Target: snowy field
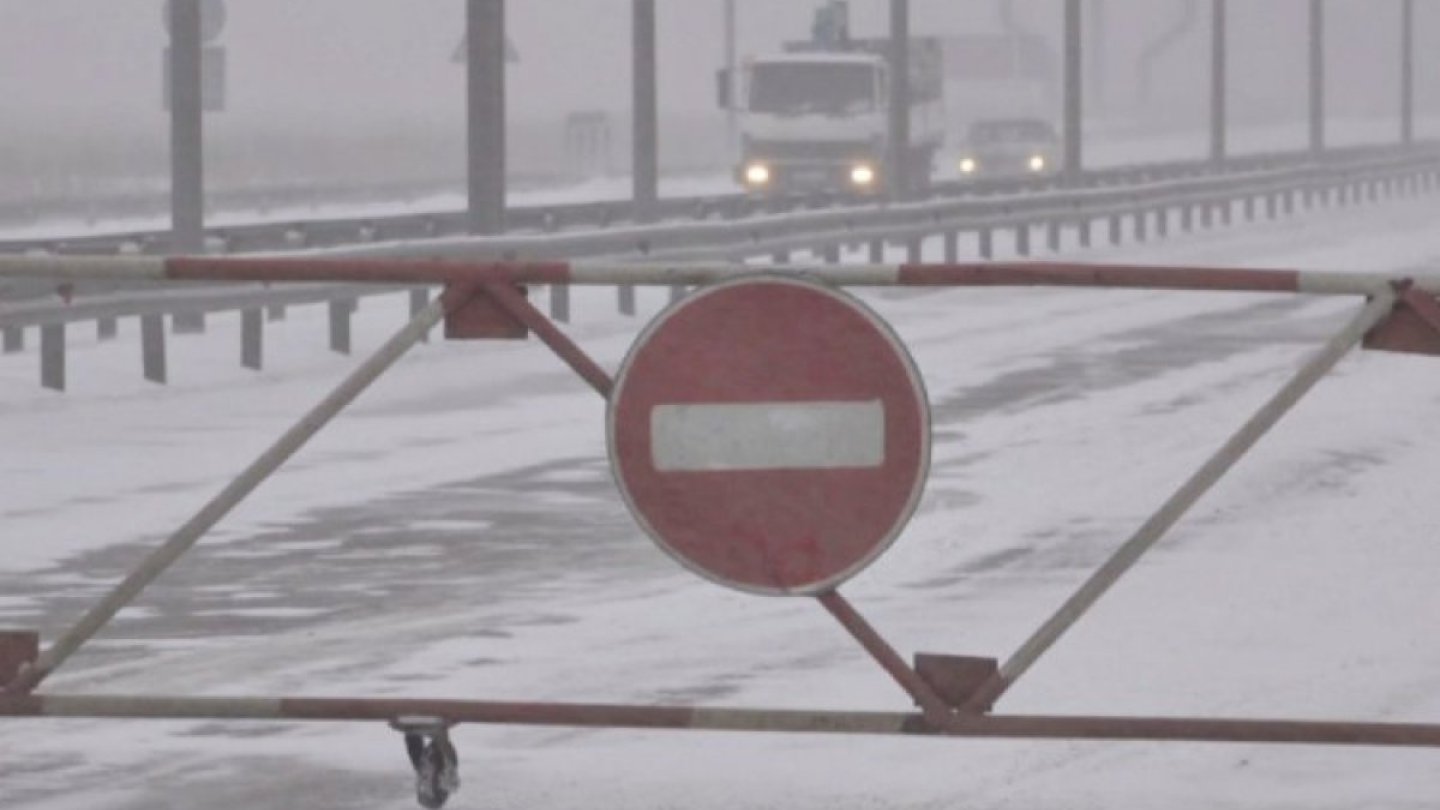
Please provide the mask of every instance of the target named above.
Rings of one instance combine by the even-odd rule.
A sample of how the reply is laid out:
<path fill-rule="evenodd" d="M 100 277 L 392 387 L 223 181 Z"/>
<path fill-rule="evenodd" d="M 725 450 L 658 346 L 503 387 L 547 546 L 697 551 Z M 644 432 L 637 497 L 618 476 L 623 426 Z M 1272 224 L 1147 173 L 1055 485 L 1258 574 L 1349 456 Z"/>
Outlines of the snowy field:
<path fill-rule="evenodd" d="M 601 400 L 534 341 L 422 345 L 46 685 L 52 692 L 421 696 L 904 710 L 908 700 L 815 603 L 735 594 L 692 577 L 651 546 L 626 513 L 607 471 Z M 909 344 L 927 380 L 936 440 L 931 476 L 915 520 L 885 557 L 843 590 L 901 650 L 1005 656 L 1354 310 L 1354 302 L 1246 295 L 1056 290 L 878 291 L 862 295 Z M 1440 722 L 1440 653 L 1428 623 L 1437 612 L 1440 358 L 1353 354 L 1000 704 L 1002 712 L 1259 716 Z M 460 726 L 463 785 L 451 808 L 725 809 L 1012 808 L 1016 810 L 1433 808 L 1440 799 L 1440 753 L 1427 751 L 1181 744 L 954 741 Z M 172 340 L 170 387 L 140 383 L 138 324 L 108 344 L 73 329 L 69 394 L 38 389 L 35 352 L 0 357 L 0 627 L 38 627 L 52 639 L 149 547 L 168 534 L 354 365 L 325 351 L 324 307 L 305 307 L 269 327 L 264 373 L 238 368 L 238 319 L 213 318 L 209 334 Z M 8 810 L 240 810 L 413 807 L 411 774 L 398 736 L 382 726 L 0 720 L 0 806 Z M 1303 220 L 1196 235 L 1159 245 L 1071 254 L 1080 259 L 1391 271 L 1440 267 L 1439 202 L 1426 200 L 1315 214 Z M 611 370 L 665 292 L 645 289 L 641 319 L 617 317 L 611 290 L 576 290 L 571 334 Z M 366 299 L 356 319 L 358 352 L 373 348 L 402 323 L 404 299 Z"/>

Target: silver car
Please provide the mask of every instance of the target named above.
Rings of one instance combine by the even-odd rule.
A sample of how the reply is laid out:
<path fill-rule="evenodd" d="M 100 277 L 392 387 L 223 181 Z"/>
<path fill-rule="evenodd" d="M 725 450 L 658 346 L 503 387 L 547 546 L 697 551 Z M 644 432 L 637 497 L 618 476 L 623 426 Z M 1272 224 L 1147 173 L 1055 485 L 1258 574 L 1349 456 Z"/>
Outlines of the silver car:
<path fill-rule="evenodd" d="M 977 121 L 971 125 L 959 158 L 958 169 L 965 177 L 1026 176 L 1048 174 L 1059 170 L 1060 140 L 1053 126 L 1042 119 L 1017 118 Z"/>

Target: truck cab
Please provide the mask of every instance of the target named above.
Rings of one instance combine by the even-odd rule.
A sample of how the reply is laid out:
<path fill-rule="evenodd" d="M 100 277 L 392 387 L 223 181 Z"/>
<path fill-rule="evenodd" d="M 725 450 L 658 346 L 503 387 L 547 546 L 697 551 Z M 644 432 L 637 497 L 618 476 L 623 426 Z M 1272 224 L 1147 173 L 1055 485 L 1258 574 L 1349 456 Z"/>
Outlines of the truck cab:
<path fill-rule="evenodd" d="M 752 193 L 776 189 L 873 190 L 879 187 L 885 157 L 887 68 L 882 58 L 871 54 L 844 52 L 784 53 L 751 61 L 746 68 L 741 110 L 742 154 L 736 177 Z"/>

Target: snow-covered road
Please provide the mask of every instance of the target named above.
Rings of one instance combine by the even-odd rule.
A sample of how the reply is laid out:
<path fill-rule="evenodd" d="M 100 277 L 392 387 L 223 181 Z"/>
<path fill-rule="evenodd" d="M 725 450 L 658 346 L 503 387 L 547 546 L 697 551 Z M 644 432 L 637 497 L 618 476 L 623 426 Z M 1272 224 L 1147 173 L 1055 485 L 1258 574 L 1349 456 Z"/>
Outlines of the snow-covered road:
<path fill-rule="evenodd" d="M 523 344 L 438 344 L 420 347 L 47 685 L 56 692 L 438 696 L 903 710 L 908 701 L 814 603 L 728 593 L 680 570 L 631 523 L 608 476 L 600 400 L 533 340 Z M 929 388 L 937 437 L 931 476 L 916 519 L 889 554 L 844 590 L 900 650 L 1005 656 L 1354 309 L 1355 302 L 1238 295 L 1056 290 L 866 291 L 864 296 L 912 348 Z M 1433 480 L 1440 467 L 1440 360 L 1366 353 L 1347 360 L 1003 701 L 1005 712 L 1263 716 L 1440 721 L 1440 653 L 1429 632 L 1440 562 Z M 563 808 L 1276 808 L 1433 807 L 1440 790 L 1436 752 L 1239 746 L 903 740 L 481 728 L 458 728 L 465 783 L 452 808 Z M 323 350 L 323 310 L 313 307 L 271 327 L 269 368 L 257 376 L 235 367 L 238 324 L 214 323 L 209 335 L 174 341 L 173 386 L 156 390 L 137 381 L 138 334 L 71 348 L 72 391 L 63 397 L 33 388 L 33 356 L 0 357 L 0 626 L 58 631 L 351 367 Z M 193 808 L 402 808 L 414 805 L 400 739 L 385 727 L 0 720 L 0 806 L 27 810 Z M 1429 200 L 1342 211 L 1076 258 L 1388 271 L 1440 265 L 1439 205 Z M 613 369 L 641 323 L 616 317 L 610 291 L 576 290 L 574 336 Z M 355 326 L 362 351 L 400 325 L 404 301 L 366 301 Z M 662 290 L 641 291 L 647 316 L 664 303 Z"/>

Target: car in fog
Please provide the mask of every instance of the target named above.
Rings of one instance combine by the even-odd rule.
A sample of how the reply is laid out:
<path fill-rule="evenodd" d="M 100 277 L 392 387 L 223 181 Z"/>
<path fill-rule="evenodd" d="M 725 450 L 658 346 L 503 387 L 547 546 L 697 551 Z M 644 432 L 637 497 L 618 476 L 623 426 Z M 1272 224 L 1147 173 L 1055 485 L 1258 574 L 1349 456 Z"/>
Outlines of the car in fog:
<path fill-rule="evenodd" d="M 1060 139 L 1054 127 L 1046 120 L 1035 118 L 1016 118 L 977 121 L 970 126 L 958 158 L 958 169 L 963 177 L 1012 177 L 1050 174 L 1060 169 Z"/>

